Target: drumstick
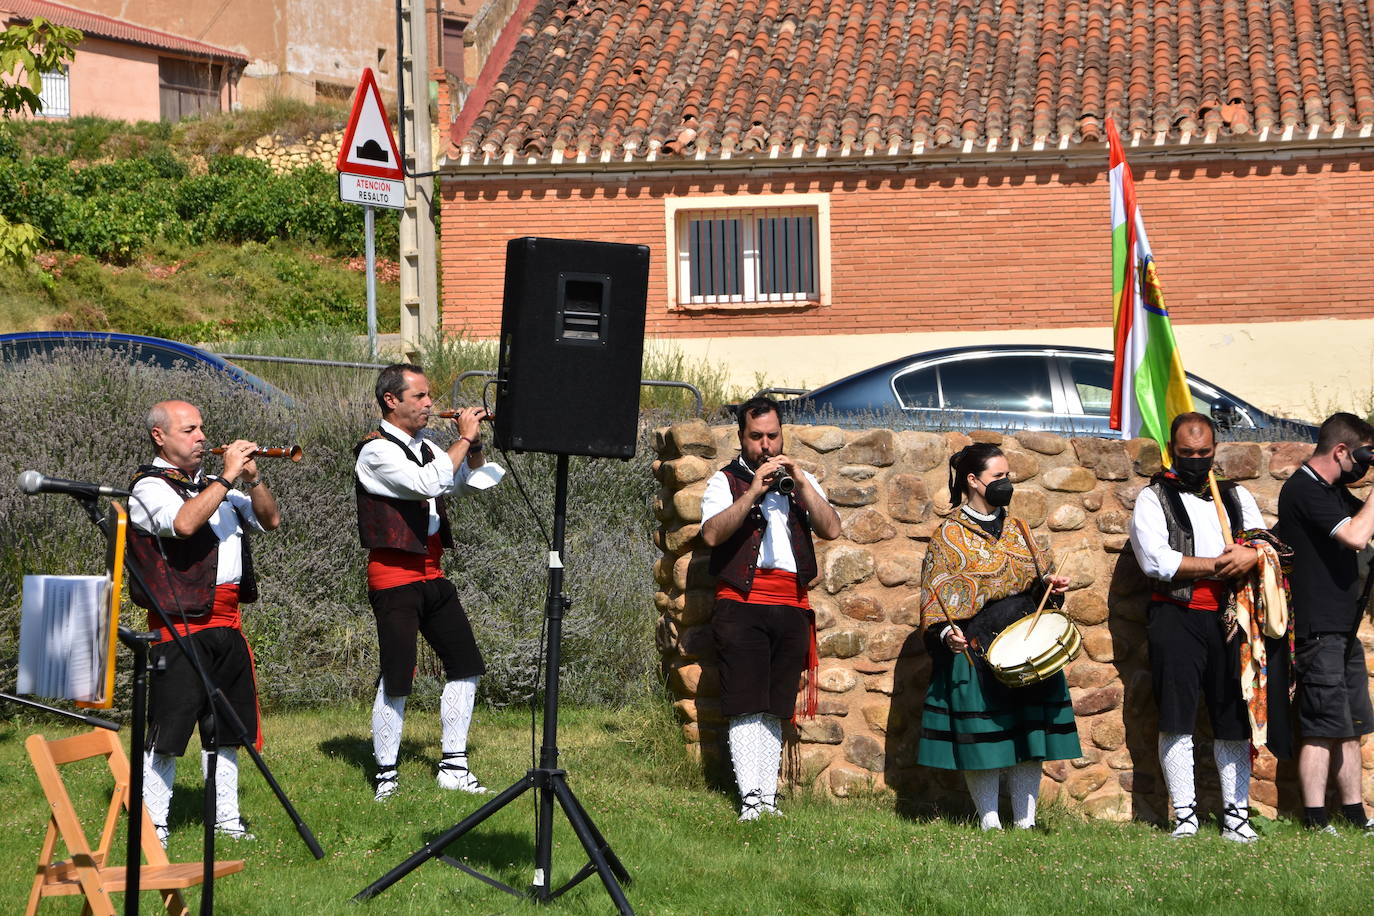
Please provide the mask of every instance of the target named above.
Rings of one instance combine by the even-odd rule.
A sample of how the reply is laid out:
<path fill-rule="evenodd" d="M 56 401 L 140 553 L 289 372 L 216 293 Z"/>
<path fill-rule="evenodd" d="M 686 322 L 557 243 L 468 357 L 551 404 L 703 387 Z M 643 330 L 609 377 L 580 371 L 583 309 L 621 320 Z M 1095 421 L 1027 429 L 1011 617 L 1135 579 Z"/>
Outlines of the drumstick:
<path fill-rule="evenodd" d="M 1049 597 L 1052 592 L 1053 587 L 1047 580 L 1047 586 L 1044 594 L 1034 614 L 1026 635 L 1028 637 L 1033 633 Z M 1067 564 L 1067 557 L 1072 556 L 1085 548 L 1084 544 L 1080 544 L 1067 553 L 1063 562 L 1057 561 L 1051 569 L 1050 575 Z"/>
<path fill-rule="evenodd" d="M 948 624 L 957 629 L 957 625 L 946 608 L 938 592 L 938 588 L 932 585 L 931 590 Z M 975 665 L 966 641 L 965 648 L 962 653 L 968 662 L 971 669 Z"/>

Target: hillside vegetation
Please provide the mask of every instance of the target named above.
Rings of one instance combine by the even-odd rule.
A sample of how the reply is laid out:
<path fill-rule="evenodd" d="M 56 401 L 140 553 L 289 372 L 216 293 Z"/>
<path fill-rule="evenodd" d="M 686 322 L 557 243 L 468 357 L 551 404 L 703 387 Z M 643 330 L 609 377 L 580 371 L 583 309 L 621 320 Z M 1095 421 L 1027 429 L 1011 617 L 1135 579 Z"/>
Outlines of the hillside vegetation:
<path fill-rule="evenodd" d="M 343 118 L 340 108 L 280 102 L 265 110 L 221 114 L 175 125 L 80 118 L 62 122 L 13 122 L 0 126 L 0 218 L 37 227 L 44 251 L 24 266 L 0 266 L 0 330 L 60 328 L 107 329 L 195 340 L 216 340 L 283 329 L 326 325 L 361 331 L 364 325 L 363 208 L 338 201 L 335 173 L 316 165 L 278 176 L 259 161 L 232 154 L 234 149 L 267 132 L 290 138 L 336 129 Z M 398 291 L 394 281 L 398 218 L 389 210 L 377 217 L 377 248 L 381 264 L 378 298 L 382 331 L 396 328 Z"/>

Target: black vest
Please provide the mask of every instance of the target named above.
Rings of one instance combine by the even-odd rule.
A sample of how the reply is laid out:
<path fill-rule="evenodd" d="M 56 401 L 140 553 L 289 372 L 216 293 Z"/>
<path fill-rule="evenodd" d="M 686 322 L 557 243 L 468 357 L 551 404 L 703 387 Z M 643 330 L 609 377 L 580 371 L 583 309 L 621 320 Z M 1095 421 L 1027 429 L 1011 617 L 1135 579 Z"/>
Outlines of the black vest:
<path fill-rule="evenodd" d="M 167 613 L 198 617 L 206 616 L 213 607 L 220 541 L 208 522 L 186 538 L 161 538 L 130 525 L 126 542 L 128 558 L 147 587 L 147 592 L 131 577 L 129 591 L 135 605 L 152 610 L 154 601 Z M 192 498 L 205 487 L 193 482 L 178 470 L 149 465 L 138 468 L 129 489 L 145 477 L 160 477 L 185 501 Z M 247 525 L 240 516 L 242 570 L 239 588 L 239 604 L 253 603 L 259 596 L 253 566 Z"/>
<path fill-rule="evenodd" d="M 358 528 L 362 547 L 369 549 L 391 549 L 420 554 L 428 553 L 429 512 L 426 500 L 409 500 L 377 495 L 367 492 L 355 474 L 355 492 L 358 514 Z M 422 457 L 418 459 L 405 443 L 379 428 L 354 447 L 355 460 L 365 445 L 379 438 L 395 443 L 409 460 L 421 466 L 429 463 L 435 458 L 429 443 L 423 443 L 421 449 Z M 454 546 L 443 496 L 435 498 L 440 522 L 439 533 L 442 546 L 448 550 Z"/>
<path fill-rule="evenodd" d="M 754 504 L 738 529 L 724 542 L 713 548 L 708 570 L 747 597 L 751 589 L 766 522 L 761 505 Z M 816 577 L 818 570 L 808 513 L 793 495 L 787 495 L 788 511 L 787 524 L 789 540 L 797 568 L 798 585 L 805 589 Z M 733 502 L 747 491 L 753 480 L 753 474 L 737 459 L 723 468 Z"/>
<path fill-rule="evenodd" d="M 1153 478 L 1149 488 L 1156 492 L 1166 522 L 1169 546 L 1186 556 L 1195 556 L 1195 541 L 1191 521 L 1182 500 L 1180 490 L 1172 480 L 1160 474 Z M 1239 484 L 1228 480 L 1221 480 L 1217 483 L 1231 528 L 1230 536 L 1233 541 L 1238 538 L 1244 529 L 1242 506 L 1237 492 Z M 1177 581 L 1151 580 L 1155 591 L 1181 603 L 1190 603 L 1193 591 L 1193 580 Z"/>

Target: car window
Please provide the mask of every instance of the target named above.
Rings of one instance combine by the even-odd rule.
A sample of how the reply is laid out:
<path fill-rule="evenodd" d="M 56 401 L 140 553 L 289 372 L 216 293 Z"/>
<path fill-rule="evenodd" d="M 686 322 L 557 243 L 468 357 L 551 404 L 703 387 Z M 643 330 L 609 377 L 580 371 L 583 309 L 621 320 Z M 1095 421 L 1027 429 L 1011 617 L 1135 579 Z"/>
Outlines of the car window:
<path fill-rule="evenodd" d="M 937 374 L 934 366 L 902 374 L 894 378 L 893 385 L 900 405 L 906 409 L 929 408 L 939 408 L 940 402 Z"/>
<path fill-rule="evenodd" d="M 939 367 L 945 409 L 1033 412 L 1050 412 L 1053 408 L 1053 400 L 1049 383 L 1048 360 L 1041 356 L 993 356 L 945 363 Z"/>
<path fill-rule="evenodd" d="M 1113 363 L 1109 361 L 1086 359 L 1066 358 L 1071 381 L 1079 397 L 1083 414 L 1091 416 L 1109 416 L 1112 397 L 1113 377 Z"/>

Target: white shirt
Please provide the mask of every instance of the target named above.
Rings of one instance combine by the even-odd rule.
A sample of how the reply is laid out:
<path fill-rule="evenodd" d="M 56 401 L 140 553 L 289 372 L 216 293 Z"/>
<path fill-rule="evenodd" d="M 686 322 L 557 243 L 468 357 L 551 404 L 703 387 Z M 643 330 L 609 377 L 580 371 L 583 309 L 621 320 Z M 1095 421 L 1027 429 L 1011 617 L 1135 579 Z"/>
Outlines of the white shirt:
<path fill-rule="evenodd" d="M 238 584 L 242 576 L 242 554 L 240 518 L 258 532 L 264 530 L 253 509 L 250 495 L 231 488 L 207 522 L 220 541 L 217 557 L 216 585 Z M 133 488 L 129 509 L 130 522 L 145 532 L 161 537 L 177 538 L 174 523 L 175 517 L 186 502 L 167 481 L 156 477 L 147 477 L 138 481 Z M 157 456 L 152 465 L 163 468 L 175 468 L 172 464 Z M 198 484 L 204 481 L 203 469 L 192 480 Z"/>
<path fill-rule="evenodd" d="M 757 567 L 796 573 L 796 561 L 792 551 L 787 529 L 788 497 L 769 490 L 760 502 L 766 525 L 760 545 Z M 723 469 L 715 473 L 709 480 L 702 501 L 702 524 L 734 504 L 726 474 Z M 817 480 L 810 473 L 801 470 L 807 481 L 823 499 L 826 495 Z"/>
<path fill-rule="evenodd" d="M 1153 487 L 1147 487 L 1138 495 L 1131 521 L 1130 536 L 1133 551 L 1142 570 L 1152 578 L 1171 582 L 1179 568 L 1184 555 L 1170 547 L 1164 513 Z M 1230 540 L 1222 531 L 1215 504 L 1194 494 L 1182 492 L 1181 500 L 1193 528 L 1193 557 L 1208 558 L 1221 556 Z M 1265 528 L 1260 511 L 1252 495 L 1242 487 L 1236 487 L 1242 512 L 1242 529 Z"/>
<path fill-rule="evenodd" d="M 371 494 L 407 500 L 426 500 L 429 508 L 429 525 L 427 535 L 438 532 L 440 523 L 435 497 L 468 493 L 495 485 L 504 474 L 504 470 L 491 462 L 472 470 L 464 460 L 456 470 L 447 451 L 430 442 L 433 460 L 422 466 L 408 459 L 397 450 L 394 443 L 380 437 L 369 441 L 360 450 L 355 465 L 355 472 L 364 489 Z M 425 440 L 419 436 L 413 437 L 384 419 L 380 424 L 382 430 L 405 444 L 417 460 L 422 460 L 421 448 Z"/>

